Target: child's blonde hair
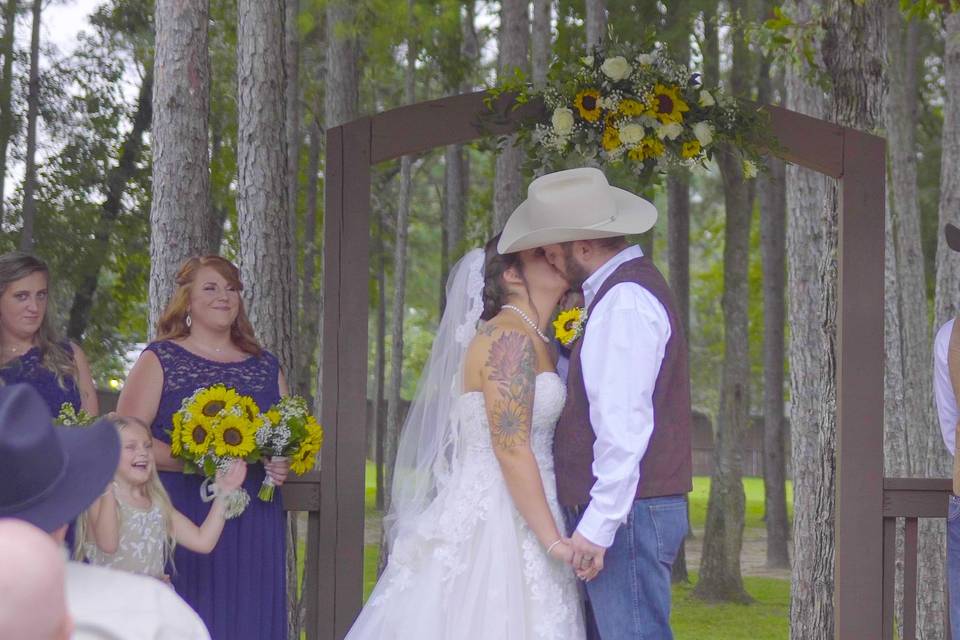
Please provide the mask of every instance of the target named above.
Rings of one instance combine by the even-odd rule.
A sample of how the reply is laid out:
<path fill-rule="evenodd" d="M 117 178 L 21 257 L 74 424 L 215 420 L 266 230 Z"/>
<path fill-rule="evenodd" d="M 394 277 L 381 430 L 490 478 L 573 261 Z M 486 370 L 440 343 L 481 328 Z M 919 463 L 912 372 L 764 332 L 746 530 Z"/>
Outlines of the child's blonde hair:
<path fill-rule="evenodd" d="M 176 542 L 172 535 L 172 519 L 173 507 L 168 493 L 160 480 L 155 462 L 151 466 L 151 472 L 145 487 L 147 496 L 154 506 L 158 506 L 164 519 L 166 534 L 164 539 L 163 560 L 165 566 L 168 562 L 172 565 Z M 89 534 L 89 509 L 81 514 L 76 521 L 74 549 L 74 557 L 78 560 L 83 560 L 87 558 L 85 547 L 90 544 L 96 544 Z M 138 418 L 127 416 L 115 416 L 113 421 L 118 433 L 131 426 L 141 428 L 148 436 L 152 437 L 149 427 Z"/>

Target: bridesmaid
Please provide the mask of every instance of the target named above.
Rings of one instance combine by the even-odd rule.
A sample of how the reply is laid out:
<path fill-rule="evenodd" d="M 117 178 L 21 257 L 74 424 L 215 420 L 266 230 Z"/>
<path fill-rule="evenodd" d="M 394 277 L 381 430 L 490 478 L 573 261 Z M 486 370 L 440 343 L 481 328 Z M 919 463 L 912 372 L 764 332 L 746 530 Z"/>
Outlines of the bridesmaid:
<path fill-rule="evenodd" d="M 263 411 L 288 392 L 277 358 L 259 346 L 240 297 L 239 269 L 222 257 L 211 255 L 186 260 L 176 274 L 176 289 L 157 325 L 157 340 L 147 346 L 132 369 L 120 396 L 117 410 L 120 415 L 133 416 L 151 425 L 157 469 L 175 507 L 199 525 L 210 508 L 200 500 L 201 476 L 182 474 L 182 463 L 170 456 L 169 437 L 173 416 L 184 399 L 200 388 L 220 383 L 252 398 Z M 201 616 L 215 640 L 282 640 L 286 638 L 285 528 L 281 498 L 266 504 L 255 497 L 267 472 L 279 486 L 287 477 L 289 462 L 267 462 L 249 467 L 244 487 L 253 499 L 242 515 L 227 522 L 218 545 L 210 555 L 193 554 L 178 547 L 175 552 L 172 582 L 179 593 Z"/>
<path fill-rule="evenodd" d="M 48 311 L 49 270 L 45 263 L 32 255 L 19 252 L 0 254 L 0 379 L 5 384 L 28 383 L 38 391 L 47 404 L 52 416 L 57 416 L 63 403 L 70 403 L 76 411 L 82 409 L 95 417 L 99 412 L 98 401 L 89 365 L 83 351 L 75 344 L 59 338 L 53 328 Z"/>

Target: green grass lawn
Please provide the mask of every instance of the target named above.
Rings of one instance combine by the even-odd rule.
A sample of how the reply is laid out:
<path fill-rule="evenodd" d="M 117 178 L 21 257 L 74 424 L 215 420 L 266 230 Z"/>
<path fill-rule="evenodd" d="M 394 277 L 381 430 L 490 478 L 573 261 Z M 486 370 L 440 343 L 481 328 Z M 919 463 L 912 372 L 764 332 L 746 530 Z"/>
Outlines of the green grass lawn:
<path fill-rule="evenodd" d="M 778 640 L 788 637 L 790 583 L 786 580 L 752 577 L 744 577 L 745 589 L 755 599 L 750 605 L 728 604 L 709 604 L 695 598 L 690 594 L 698 576 L 691 571 L 691 585 L 675 585 L 673 592 L 672 625 L 676 640 Z M 744 478 L 744 487 L 746 498 L 746 528 L 763 528 L 764 483 L 761 478 Z M 693 490 L 689 496 L 692 527 L 703 528 L 705 520 L 711 480 L 707 477 L 695 477 Z M 371 543 L 364 548 L 364 601 L 368 597 L 376 580 L 379 546 Z M 373 466 L 368 463 L 366 471 L 366 517 L 378 517 L 375 507 L 375 478 Z M 792 518 L 792 485 L 788 483 L 787 490 L 788 515 Z"/>

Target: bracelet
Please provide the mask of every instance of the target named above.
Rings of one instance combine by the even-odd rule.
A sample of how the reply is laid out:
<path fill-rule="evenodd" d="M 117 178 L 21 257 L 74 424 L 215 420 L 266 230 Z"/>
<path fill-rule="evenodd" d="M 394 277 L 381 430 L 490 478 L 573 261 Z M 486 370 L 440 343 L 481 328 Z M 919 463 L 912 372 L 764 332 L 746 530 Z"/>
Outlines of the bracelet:
<path fill-rule="evenodd" d="M 547 556 L 551 553 L 552 549 L 556 547 L 556 545 L 560 544 L 563 540 L 562 538 L 558 538 L 557 540 L 547 547 L 546 552 Z"/>

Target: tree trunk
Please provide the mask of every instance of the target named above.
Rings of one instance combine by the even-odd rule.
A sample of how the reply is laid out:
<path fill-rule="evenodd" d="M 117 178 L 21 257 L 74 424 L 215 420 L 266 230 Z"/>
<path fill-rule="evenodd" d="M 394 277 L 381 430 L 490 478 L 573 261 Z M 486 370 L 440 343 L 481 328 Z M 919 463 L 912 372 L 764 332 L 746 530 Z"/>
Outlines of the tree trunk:
<path fill-rule="evenodd" d="M 785 420 L 784 409 L 785 317 L 785 286 L 786 201 L 785 162 L 769 155 L 766 159 L 767 173 L 759 177 L 757 185 L 760 197 L 760 242 L 763 278 L 763 369 L 764 462 L 763 466 L 765 498 L 764 518 L 767 536 L 766 562 L 769 568 L 790 568 L 788 545 L 790 533 L 786 502 Z M 762 63 L 758 99 L 761 104 L 773 103 L 774 79 L 782 96 L 783 75 L 771 79 L 770 60 L 766 58 Z"/>
<path fill-rule="evenodd" d="M 237 205 L 240 248 L 239 259 L 247 312 L 262 344 L 277 356 L 288 379 L 297 373 L 292 370 L 294 339 L 293 294 L 290 251 L 289 208 L 286 176 L 287 158 L 285 121 L 284 24 L 284 0 L 239 0 L 237 7 L 238 24 L 237 41 L 238 110 L 237 157 L 238 172 Z"/>
<path fill-rule="evenodd" d="M 5 215 L 5 187 L 7 170 L 7 148 L 14 131 L 15 123 L 13 112 L 13 99 L 12 95 L 13 77 L 12 71 L 15 47 L 15 35 L 18 0 L 7 0 L 3 9 L 4 32 L 0 42 L 0 54 L 3 58 L 2 76 L 0 76 L 0 229 Z"/>
<path fill-rule="evenodd" d="M 149 292 L 151 334 L 175 287 L 174 274 L 184 259 L 205 252 L 208 247 L 208 205 L 210 198 L 208 133 L 210 74 L 208 42 L 209 2 L 181 2 L 177 0 L 157 0 L 155 8 L 155 42 L 152 141 L 152 181 L 150 257 L 151 265 Z"/>
<path fill-rule="evenodd" d="M 833 639 L 836 412 L 836 384 L 837 208 L 839 197 L 835 181 L 791 165 L 788 169 L 788 211 L 787 248 L 789 351 L 792 393 L 790 407 L 794 486 L 794 534 L 795 552 L 791 590 L 791 638 Z M 828 76 L 833 80 L 832 103 L 827 102 L 823 90 L 806 83 L 803 70 L 787 69 L 788 107 L 815 117 L 832 119 L 841 125 L 869 131 L 875 129 L 880 117 L 883 90 L 882 33 L 881 3 L 856 4 L 833 1 L 825 11 L 825 38 L 818 45 Z M 811 9 L 821 3 L 802 0 L 795 3 L 797 19 L 808 20 Z"/>
<path fill-rule="evenodd" d="M 312 398 L 311 389 L 314 379 L 313 368 L 316 360 L 319 341 L 318 326 L 320 311 L 320 304 L 316 280 L 317 270 L 318 191 L 319 187 L 320 157 L 323 132 L 318 122 L 311 121 L 307 166 L 307 180 L 305 198 L 303 245 L 303 271 L 300 290 L 300 309 L 301 317 L 299 341 L 300 359 L 300 374 L 298 378 L 299 394 L 305 398 Z"/>
<path fill-rule="evenodd" d="M 750 598 L 744 589 L 740 569 L 744 522 L 745 497 L 742 480 L 742 444 L 749 430 L 750 365 L 749 350 L 749 291 L 748 278 L 750 234 L 754 196 L 754 182 L 745 180 L 739 155 L 726 148 L 717 157 L 723 181 L 725 208 L 724 271 L 722 303 L 724 322 L 724 358 L 721 377 L 720 404 L 714 454 L 714 472 L 712 476 L 699 580 L 694 593 L 703 599 L 748 602 Z M 730 81 L 732 95 L 749 95 L 750 52 L 738 27 L 732 34 L 733 45 Z M 744 10 L 743 2 L 733 1 L 730 9 L 735 12 Z"/>
<path fill-rule="evenodd" d="M 284 0 L 284 65 L 286 73 L 285 96 L 285 128 L 287 152 L 286 165 L 286 180 L 288 215 L 289 272 L 291 277 L 292 305 L 294 336 L 300 337 L 302 330 L 296 299 L 300 288 L 299 271 L 297 267 L 298 243 L 298 217 L 301 139 L 299 58 L 300 54 L 299 21 L 300 0 Z M 288 364 L 290 368 L 291 388 L 298 388 L 301 384 L 299 379 L 302 369 L 300 360 L 309 356 L 296 347 L 291 350 L 292 359 Z M 299 637 L 299 633 L 294 636 L 291 632 L 291 637 Z"/>
<path fill-rule="evenodd" d="M 42 0 L 34 0 L 32 7 L 32 24 L 29 79 L 25 168 L 22 213 L 22 228 L 20 240 L 20 250 L 28 252 L 33 250 L 34 240 L 33 235 L 36 213 L 36 144 L 39 108 L 39 55 L 40 30 L 42 7 Z"/>
<path fill-rule="evenodd" d="M 343 124 L 357 117 L 359 95 L 358 44 L 353 32 L 356 10 L 353 0 L 330 0 L 327 9 L 327 69 L 325 101 L 325 128 L 329 129 Z"/>
<path fill-rule="evenodd" d="M 532 80 L 535 87 L 542 88 L 546 83 L 547 72 L 550 64 L 552 39 L 551 30 L 551 18 L 552 0 L 533 0 L 531 52 Z"/>
<path fill-rule="evenodd" d="M 585 22 L 586 30 L 586 47 L 588 52 L 594 47 L 602 44 L 607 34 L 607 24 L 608 20 L 607 11 L 607 4 L 606 0 L 586 0 L 586 18 Z"/>
<path fill-rule="evenodd" d="M 152 116 L 153 69 L 148 69 L 142 82 L 132 126 L 122 145 L 117 165 L 108 174 L 105 189 L 106 197 L 100 209 L 100 219 L 94 235 L 92 247 L 75 267 L 82 273 L 80 282 L 75 292 L 69 314 L 67 334 L 70 339 L 80 343 L 88 325 L 101 270 L 110 256 L 109 245 L 113 227 L 121 212 L 121 202 L 126 186 L 136 171 L 142 155 L 144 134 L 149 130 Z"/>
<path fill-rule="evenodd" d="M 385 231 L 385 214 L 381 207 L 377 217 L 378 226 L 375 241 L 375 253 L 378 261 L 377 274 L 377 326 L 375 350 L 374 381 L 375 385 L 372 423 L 375 429 L 376 508 L 382 512 L 385 507 L 385 481 L 384 477 L 385 437 L 385 423 L 383 414 L 385 393 L 385 353 L 386 321 L 386 253 L 383 242 Z"/>
<path fill-rule="evenodd" d="M 529 31 L 528 3 L 524 0 L 503 0 L 501 4 L 499 39 L 499 77 L 501 81 L 513 76 L 515 68 L 524 72 L 528 71 L 528 43 L 530 38 Z M 523 152 L 521 148 L 513 145 L 517 137 L 512 136 L 503 149 L 496 157 L 493 196 L 494 212 L 493 227 L 494 233 L 498 233 L 503 227 L 507 219 L 522 200 L 522 164 Z"/>
<path fill-rule="evenodd" d="M 402 156 L 401 161 L 401 179 L 396 228 L 393 287 L 394 291 L 391 318 L 391 378 L 389 390 L 390 394 L 388 403 L 384 458 L 385 474 L 384 480 L 385 506 L 389 510 L 392 488 L 393 474 L 400 428 L 402 373 L 404 350 L 404 330 L 407 254 L 407 237 L 413 186 L 412 156 Z M 405 102 L 412 105 L 415 100 L 415 65 L 417 57 L 417 44 L 411 36 L 407 41 L 407 56 L 405 74 Z M 414 0 L 408 0 L 409 33 L 415 33 L 413 20 Z M 389 550 L 382 544 L 381 553 L 381 566 Z"/>

